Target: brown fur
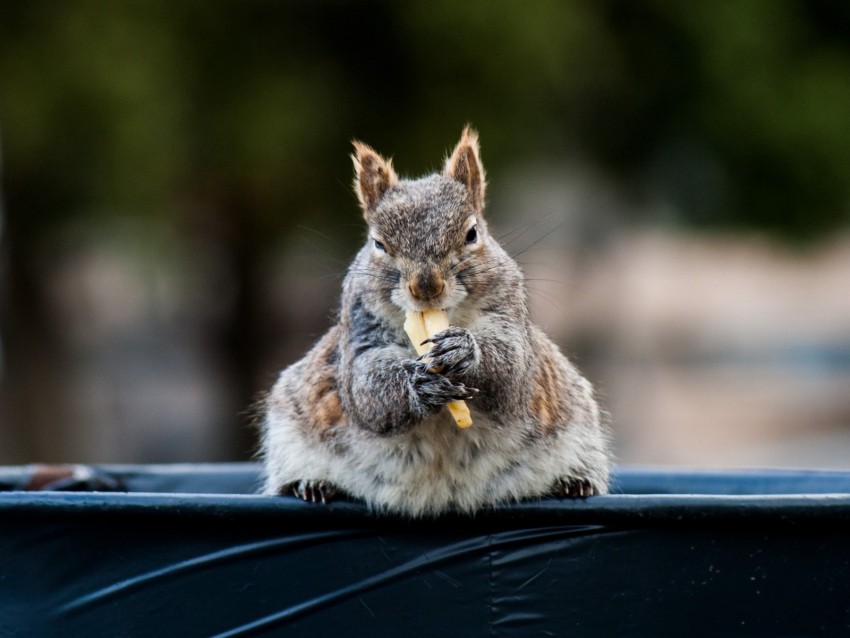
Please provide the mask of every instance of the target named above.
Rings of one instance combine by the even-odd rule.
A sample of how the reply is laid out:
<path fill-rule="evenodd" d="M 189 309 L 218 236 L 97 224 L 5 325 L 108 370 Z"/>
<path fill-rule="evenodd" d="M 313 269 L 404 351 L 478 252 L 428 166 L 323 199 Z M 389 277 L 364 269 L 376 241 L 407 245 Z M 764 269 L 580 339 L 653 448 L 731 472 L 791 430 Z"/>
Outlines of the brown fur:
<path fill-rule="evenodd" d="M 330 377 L 323 377 L 319 381 L 310 391 L 308 395 L 308 400 L 314 406 L 313 417 L 315 423 L 322 430 L 326 430 L 340 423 L 343 418 L 339 397 L 334 379 Z"/>
<path fill-rule="evenodd" d="M 477 132 L 468 125 L 464 128 L 460 141 L 446 162 L 445 173 L 462 184 L 467 188 L 475 210 L 479 212 L 483 209 L 486 184 L 482 165 L 480 161 L 480 150 Z"/>
<path fill-rule="evenodd" d="M 338 342 L 336 338 L 322 340 L 317 347 L 313 360 L 315 367 L 312 373 L 308 375 L 308 381 L 309 386 L 306 393 L 306 405 L 311 411 L 311 419 L 318 430 L 321 438 L 326 438 L 334 427 L 343 423 L 344 419 L 338 392 L 336 365 Z"/>
<path fill-rule="evenodd" d="M 392 161 L 383 158 L 369 146 L 355 140 L 353 144 L 356 153 L 352 157 L 355 167 L 355 190 L 361 205 L 365 213 L 372 210 L 387 190 L 396 184 L 398 178 L 392 166 Z"/>
<path fill-rule="evenodd" d="M 545 435 L 550 433 L 559 423 L 569 419 L 570 415 L 564 413 L 564 407 L 562 399 L 562 394 L 565 387 L 562 374 L 551 355 L 541 357 L 540 364 L 538 368 L 530 405 L 532 413 L 538 420 L 540 433 Z"/>

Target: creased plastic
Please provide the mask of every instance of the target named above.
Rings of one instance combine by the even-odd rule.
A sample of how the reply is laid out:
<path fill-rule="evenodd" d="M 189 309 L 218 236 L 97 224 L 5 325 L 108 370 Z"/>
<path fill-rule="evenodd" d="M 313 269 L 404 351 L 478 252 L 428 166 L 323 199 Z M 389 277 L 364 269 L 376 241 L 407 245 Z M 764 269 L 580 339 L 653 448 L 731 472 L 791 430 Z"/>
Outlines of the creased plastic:
<path fill-rule="evenodd" d="M 358 503 L 308 504 L 291 498 L 254 496 L 258 469 L 252 465 L 98 467 L 94 470 L 127 486 L 127 493 L 21 492 L 33 468 L 0 468 L 0 509 L 0 636 L 429 636 L 752 636 L 845 635 L 850 623 L 850 472 L 684 473 L 625 469 L 617 473 L 615 495 L 574 501 L 547 500 L 494 508 L 469 517 L 451 515 L 432 520 L 412 521 L 371 513 Z"/>

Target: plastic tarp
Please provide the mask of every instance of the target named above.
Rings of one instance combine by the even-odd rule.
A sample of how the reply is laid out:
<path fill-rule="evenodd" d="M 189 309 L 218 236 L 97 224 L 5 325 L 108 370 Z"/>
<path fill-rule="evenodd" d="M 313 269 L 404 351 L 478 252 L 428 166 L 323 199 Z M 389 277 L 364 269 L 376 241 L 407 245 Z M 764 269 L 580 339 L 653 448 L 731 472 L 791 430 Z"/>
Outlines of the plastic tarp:
<path fill-rule="evenodd" d="M 98 467 L 51 475 L 42 468 L 0 468 L 0 636 L 356 636 L 383 637 L 424 636 L 799 636 L 850 635 L 850 472 L 797 472 L 703 473 L 620 469 L 611 495 L 572 501 L 546 500 L 496 507 L 469 517 L 454 515 L 415 521 L 371 513 L 356 501 L 317 505 L 286 497 L 257 497 L 258 467 L 248 464 Z"/>

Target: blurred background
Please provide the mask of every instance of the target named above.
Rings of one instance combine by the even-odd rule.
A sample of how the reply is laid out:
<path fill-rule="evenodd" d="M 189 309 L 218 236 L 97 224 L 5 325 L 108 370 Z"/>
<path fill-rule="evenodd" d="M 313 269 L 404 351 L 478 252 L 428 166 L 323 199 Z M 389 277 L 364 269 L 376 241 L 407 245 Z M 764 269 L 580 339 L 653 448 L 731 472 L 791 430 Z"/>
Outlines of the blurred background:
<path fill-rule="evenodd" d="M 748 0 L 715 2 L 646 0 L 429 1 L 93 1 L 5 0 L 0 7 L 0 463 L 220 461 L 251 458 L 256 446 L 251 405 L 284 366 L 296 360 L 333 321 L 342 274 L 365 235 L 351 183 L 350 140 L 358 137 L 394 159 L 399 172 L 413 177 L 438 168 L 467 121 L 479 128 L 489 181 L 489 219 L 528 274 L 535 317 L 595 383 L 609 412 L 620 462 L 693 467 L 797 466 L 850 468 L 850 4 L 842 0 Z"/>

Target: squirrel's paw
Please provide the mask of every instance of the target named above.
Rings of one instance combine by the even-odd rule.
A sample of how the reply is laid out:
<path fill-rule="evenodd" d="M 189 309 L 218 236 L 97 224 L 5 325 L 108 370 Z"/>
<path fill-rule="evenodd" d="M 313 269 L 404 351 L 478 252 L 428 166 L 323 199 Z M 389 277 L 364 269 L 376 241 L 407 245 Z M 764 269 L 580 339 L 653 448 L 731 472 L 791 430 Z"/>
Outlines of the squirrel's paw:
<path fill-rule="evenodd" d="M 285 484 L 278 490 L 278 494 L 284 496 L 294 496 L 308 502 L 327 504 L 344 494 L 334 485 L 326 481 L 306 480 L 301 480 Z"/>
<path fill-rule="evenodd" d="M 563 477 L 556 482 L 552 489 L 552 494 L 558 498 L 585 498 L 596 495 L 596 491 L 588 479 L 580 479 L 572 477 Z"/>
<path fill-rule="evenodd" d="M 478 389 L 465 386 L 461 383 L 453 381 L 445 376 L 431 371 L 428 363 L 416 360 L 406 360 L 401 363 L 409 373 L 411 385 L 416 394 L 423 403 L 432 406 L 441 406 L 452 401 L 473 399 L 478 392 Z"/>
<path fill-rule="evenodd" d="M 473 366 L 477 364 L 480 358 L 480 350 L 473 336 L 467 329 L 456 327 L 451 327 L 434 335 L 423 343 L 433 344 L 430 350 L 419 358 L 428 360 L 429 370 L 446 376 L 453 377 L 462 375 Z"/>

